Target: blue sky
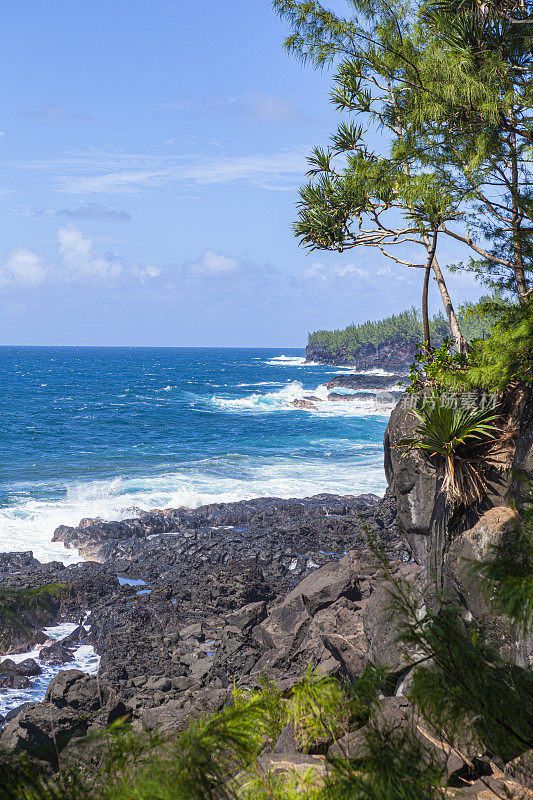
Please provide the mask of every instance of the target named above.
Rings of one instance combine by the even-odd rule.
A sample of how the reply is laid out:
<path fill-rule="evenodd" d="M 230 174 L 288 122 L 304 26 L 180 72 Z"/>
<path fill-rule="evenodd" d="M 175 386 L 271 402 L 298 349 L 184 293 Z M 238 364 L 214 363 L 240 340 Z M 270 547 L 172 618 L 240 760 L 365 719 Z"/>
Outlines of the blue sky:
<path fill-rule="evenodd" d="M 392 264 L 374 251 L 307 254 L 291 234 L 298 185 L 305 179 L 306 155 L 314 144 L 323 144 L 339 119 L 328 101 L 329 77 L 301 65 L 282 50 L 285 27 L 273 13 L 268 0 L 113 0 L 86 2 L 28 0 L 7 4 L 3 14 L 0 160 L 3 178 L 0 188 L 0 344 L 53 344 L 219 346 L 304 346 L 308 331 L 379 317 L 419 303 L 421 274 Z M 476 298 L 480 291 L 468 276 L 451 276 L 450 287 L 457 299 Z M 442 250 L 441 261 L 455 260 L 458 252 Z"/>

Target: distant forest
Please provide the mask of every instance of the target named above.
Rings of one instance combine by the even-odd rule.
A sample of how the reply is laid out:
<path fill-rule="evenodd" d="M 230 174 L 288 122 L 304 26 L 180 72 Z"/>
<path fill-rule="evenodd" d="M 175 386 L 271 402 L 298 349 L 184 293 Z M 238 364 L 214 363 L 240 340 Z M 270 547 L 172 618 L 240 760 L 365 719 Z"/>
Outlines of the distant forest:
<path fill-rule="evenodd" d="M 371 344 L 377 347 L 388 343 L 401 341 L 413 345 L 422 340 L 422 325 L 419 313 L 415 307 L 375 322 L 369 321 L 357 325 L 353 323 L 342 330 L 319 330 L 308 335 L 308 346 L 327 348 L 332 351 L 341 351 L 349 355 L 355 354 L 362 345 Z M 492 318 L 478 314 L 476 305 L 466 304 L 459 309 L 458 320 L 466 340 L 482 338 L 489 333 L 492 327 Z M 430 321 L 431 340 L 433 345 L 439 345 L 445 337 L 450 335 L 448 322 L 440 311 Z"/>

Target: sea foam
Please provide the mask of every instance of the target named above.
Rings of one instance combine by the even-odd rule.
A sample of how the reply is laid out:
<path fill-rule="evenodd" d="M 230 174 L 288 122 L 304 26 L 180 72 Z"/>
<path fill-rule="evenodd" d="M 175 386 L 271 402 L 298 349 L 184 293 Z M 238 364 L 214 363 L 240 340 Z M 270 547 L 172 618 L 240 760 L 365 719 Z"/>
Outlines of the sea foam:
<path fill-rule="evenodd" d="M 348 416 L 357 417 L 376 416 L 385 417 L 389 415 L 396 402 L 393 396 L 387 392 L 374 392 L 370 390 L 364 391 L 369 397 L 363 397 L 329 400 L 330 391 L 322 383 L 313 389 L 304 389 L 303 383 L 299 381 L 293 381 L 272 392 L 255 392 L 239 397 L 212 396 L 210 400 L 211 405 L 220 410 L 235 412 L 267 413 L 292 410 L 326 416 Z M 309 397 L 319 399 L 313 402 L 313 408 L 300 409 L 294 406 L 294 401 L 303 400 Z M 354 394 L 355 390 L 343 390 L 347 397 Z M 334 389 L 335 394 L 342 392 L 338 389 Z"/>

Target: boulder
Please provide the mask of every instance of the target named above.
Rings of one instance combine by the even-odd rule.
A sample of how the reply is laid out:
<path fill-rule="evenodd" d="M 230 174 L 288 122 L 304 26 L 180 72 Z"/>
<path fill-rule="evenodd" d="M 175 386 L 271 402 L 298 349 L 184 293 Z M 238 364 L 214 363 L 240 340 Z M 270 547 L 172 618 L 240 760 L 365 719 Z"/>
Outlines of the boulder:
<path fill-rule="evenodd" d="M 393 673 L 401 673 L 410 667 L 418 658 L 416 652 L 408 652 L 403 644 L 399 641 L 400 627 L 398 616 L 391 607 L 390 585 L 385 579 L 377 583 L 364 609 L 362 616 L 366 641 L 366 655 L 369 662 L 385 667 Z M 420 568 L 416 565 L 401 565 L 396 572 L 403 578 L 416 586 L 420 586 Z"/>
<path fill-rule="evenodd" d="M 263 753 L 259 760 L 264 769 L 275 774 L 284 774 L 292 778 L 299 774 L 308 778 L 312 770 L 314 779 L 321 779 L 325 774 L 326 770 L 325 757 L 321 755 L 303 753 L 297 744 L 293 725 L 289 724 L 283 728 L 272 751 Z"/>
<path fill-rule="evenodd" d="M 517 440 L 513 463 L 513 473 L 515 477 L 513 484 L 513 494 L 520 508 L 525 501 L 529 500 L 529 486 L 519 479 L 525 476 L 531 480 L 533 477 L 533 389 L 529 387 L 525 400 L 523 413 L 520 422 L 519 434 Z"/>
<path fill-rule="evenodd" d="M 72 633 L 60 640 L 59 644 L 64 647 L 77 647 L 87 642 L 90 636 L 90 632 L 81 623 Z"/>
<path fill-rule="evenodd" d="M 396 500 L 397 508 L 397 518 L 400 529 L 406 538 L 418 563 L 426 565 L 433 565 L 443 553 L 444 541 L 436 541 L 435 528 L 444 511 L 443 499 L 439 492 L 440 484 L 437 470 L 425 456 L 415 449 L 407 450 L 396 446 L 401 439 L 412 437 L 418 423 L 411 411 L 400 402 L 393 410 L 384 437 L 385 472 L 389 486 Z"/>
<path fill-rule="evenodd" d="M 331 606 L 318 612 L 313 619 L 313 629 L 316 629 L 319 638 L 326 651 L 326 659 L 322 663 L 322 671 L 326 673 L 331 670 L 338 671 L 346 678 L 353 678 L 362 672 L 367 662 L 365 638 L 361 610 L 342 598 Z"/>
<path fill-rule="evenodd" d="M 323 608 L 330 606 L 341 597 L 352 599 L 360 599 L 361 595 L 351 556 L 347 556 L 337 562 L 331 562 L 307 577 L 278 605 L 274 608 L 266 620 L 259 627 L 259 633 L 265 643 L 270 647 L 285 652 L 293 648 L 295 641 L 309 626 L 314 615 Z"/>
<path fill-rule="evenodd" d="M 0 688 L 21 689 L 25 689 L 31 687 L 31 682 L 28 677 L 22 675 L 12 674 L 4 674 L 0 676 Z"/>
<path fill-rule="evenodd" d="M 352 551 L 339 561 L 328 564 L 307 577 L 280 603 L 274 607 L 266 619 L 254 629 L 254 637 L 267 649 L 254 668 L 254 673 L 264 670 L 270 674 L 281 673 L 279 685 L 285 688 L 298 681 L 311 662 L 324 674 L 339 672 L 350 678 L 361 673 L 366 663 L 366 643 L 362 619 L 362 611 L 372 591 L 369 574 L 375 574 L 376 568 L 369 558 Z"/>
<path fill-rule="evenodd" d="M 450 546 L 446 559 L 445 570 L 449 582 L 474 618 L 485 625 L 506 656 L 519 666 L 525 667 L 533 665 L 533 634 L 521 636 L 513 627 L 509 620 L 496 614 L 488 601 L 472 565 L 486 560 L 490 557 L 492 548 L 500 544 L 516 527 L 519 521 L 518 513 L 508 506 L 498 506 L 485 512 L 476 525 L 457 536 Z"/>
<path fill-rule="evenodd" d="M 50 665 L 62 665 L 75 659 L 72 650 L 68 649 L 58 642 L 56 642 L 50 645 L 42 647 L 39 653 L 39 657 L 42 663 Z"/>
<path fill-rule="evenodd" d="M 16 572 L 36 565 L 40 563 L 33 556 L 33 551 L 25 551 L 23 552 L 14 552 L 0 553 L 0 573 L 11 572 Z"/>
<path fill-rule="evenodd" d="M 25 702 L 7 712 L 3 720 L 3 723 L 7 723 L 9 721 L 13 719 L 24 710 L 28 708 L 33 707 L 34 703 L 30 702 Z"/>
<path fill-rule="evenodd" d="M 467 788 L 460 789 L 454 796 L 454 800 L 503 800 L 533 800 L 533 791 L 522 784 L 512 779 L 501 776 L 489 776 L 491 775 L 480 778 Z"/>
<path fill-rule="evenodd" d="M 6 658 L 0 664 L 0 676 L 9 675 L 16 675 L 28 677 L 34 677 L 41 674 L 42 670 L 38 663 L 33 658 L 28 658 L 18 663 L 13 661 L 12 659 Z"/>
<path fill-rule="evenodd" d="M 69 709 L 60 709 L 50 703 L 33 704 L 25 708 L 5 726 L 0 736 L 0 746 L 10 751 L 15 751 L 57 766 L 58 755 L 73 737 L 86 735 L 87 727 L 87 720 L 79 714 Z"/>
<path fill-rule="evenodd" d="M 2 584 L 2 604 L 3 612 L 0 616 L 0 653 L 17 653 L 30 648 L 43 626 L 54 624 L 60 605 L 60 590 L 55 586 L 42 585 L 41 590 L 37 593 L 28 590 L 18 572 L 0 573 L 0 580 Z"/>
<path fill-rule="evenodd" d="M 506 764 L 505 769 L 505 774 L 533 790 L 533 749 L 530 749 Z"/>
<path fill-rule="evenodd" d="M 312 410 L 316 409 L 315 403 L 309 400 L 305 399 L 296 399 L 291 402 L 291 406 L 292 405 L 296 408 L 306 410 Z"/>
<path fill-rule="evenodd" d="M 95 712 L 101 709 L 105 700 L 96 677 L 88 675 L 80 670 L 72 669 L 62 671 L 50 682 L 45 697 L 45 702 L 49 703 L 60 709 L 69 708 L 77 710 L 81 710 L 85 713 Z"/>
<path fill-rule="evenodd" d="M 470 775 L 470 767 L 457 751 L 447 745 L 435 734 L 421 717 L 416 709 L 407 699 L 398 697 L 385 697 L 377 705 L 373 706 L 369 723 L 342 737 L 329 748 L 329 757 L 358 759 L 368 754 L 368 739 L 375 730 L 384 731 L 405 731 L 420 743 L 428 758 L 432 757 L 441 765 L 448 779 Z M 467 758 L 474 758 L 478 755 L 477 751 L 469 751 Z"/>

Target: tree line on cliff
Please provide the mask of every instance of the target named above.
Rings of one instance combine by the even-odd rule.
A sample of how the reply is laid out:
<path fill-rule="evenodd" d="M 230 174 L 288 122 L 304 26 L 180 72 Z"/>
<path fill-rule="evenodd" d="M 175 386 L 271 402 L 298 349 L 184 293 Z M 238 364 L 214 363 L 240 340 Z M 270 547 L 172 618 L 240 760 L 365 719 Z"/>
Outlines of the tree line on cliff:
<path fill-rule="evenodd" d="M 361 347 L 368 344 L 378 348 L 382 345 L 401 342 L 412 346 L 423 342 L 423 328 L 420 312 L 415 307 L 379 320 L 366 322 L 359 324 L 352 323 L 344 329 L 314 331 L 308 335 L 308 346 L 328 349 L 333 356 L 340 354 L 354 357 Z M 466 341 L 490 335 L 494 319 L 489 315 L 479 313 L 477 304 L 463 304 L 459 309 L 458 318 Z M 441 311 L 429 319 L 430 338 L 433 343 L 439 345 L 449 334 L 448 322 Z"/>

